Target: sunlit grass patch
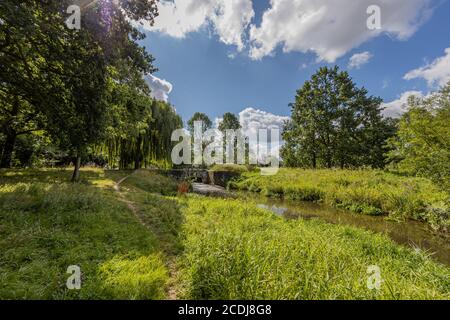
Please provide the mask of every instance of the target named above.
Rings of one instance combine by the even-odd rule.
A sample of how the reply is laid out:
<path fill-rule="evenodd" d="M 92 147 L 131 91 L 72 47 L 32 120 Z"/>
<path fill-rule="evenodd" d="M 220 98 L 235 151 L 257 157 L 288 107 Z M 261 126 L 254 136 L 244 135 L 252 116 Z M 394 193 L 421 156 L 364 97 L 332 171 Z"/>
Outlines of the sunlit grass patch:
<path fill-rule="evenodd" d="M 155 300 L 165 298 L 165 287 L 168 280 L 168 272 L 160 256 L 158 255 L 151 255 L 149 256 L 143 256 L 134 258 L 117 256 L 102 264 L 99 269 L 102 282 L 102 287 L 108 295 L 115 299 L 121 299 L 144 300 L 148 299 Z"/>
<path fill-rule="evenodd" d="M 186 200 L 187 206 L 183 207 L 188 220 L 184 228 L 185 244 L 185 252 L 181 262 L 181 282 L 184 289 L 184 298 L 197 299 L 446 299 L 450 298 L 450 271 L 444 266 L 433 262 L 421 252 L 416 252 L 396 244 L 384 236 L 350 227 L 329 224 L 319 221 L 287 221 L 249 203 L 233 200 L 215 200 L 193 197 Z M 368 269 L 372 265 L 380 266 L 383 281 L 380 290 L 372 290 L 367 287 Z"/>
<path fill-rule="evenodd" d="M 138 257 L 148 257 L 148 267 L 155 261 L 151 256 L 160 252 L 160 244 L 155 235 L 138 221 L 126 204 L 119 201 L 113 190 L 100 188 L 88 183 L 49 182 L 45 179 L 38 182 L 31 174 L 22 183 L 9 180 L 0 184 L 0 299 L 92 299 L 123 298 L 134 296 L 139 299 L 148 297 L 136 291 L 135 284 L 122 283 L 122 287 L 112 291 L 103 287 L 104 276 L 98 267 L 116 257 L 133 253 Z M 82 274 L 82 290 L 67 290 L 66 281 L 69 276 L 66 272 L 69 265 L 80 266 Z M 163 291 L 161 265 L 152 265 L 155 269 L 155 284 Z M 150 274 L 142 279 L 150 289 Z M 52 181 L 65 179 L 52 172 Z M 155 293 L 154 298 L 161 298 L 160 292 Z M 37 177 L 44 175 L 48 173 L 38 173 Z"/>
<path fill-rule="evenodd" d="M 163 195 L 172 196 L 177 194 L 178 184 L 175 180 L 171 178 L 157 173 L 153 171 L 147 170 L 138 170 L 133 173 L 124 181 L 123 186 L 131 186 L 145 192 L 161 194 Z"/>

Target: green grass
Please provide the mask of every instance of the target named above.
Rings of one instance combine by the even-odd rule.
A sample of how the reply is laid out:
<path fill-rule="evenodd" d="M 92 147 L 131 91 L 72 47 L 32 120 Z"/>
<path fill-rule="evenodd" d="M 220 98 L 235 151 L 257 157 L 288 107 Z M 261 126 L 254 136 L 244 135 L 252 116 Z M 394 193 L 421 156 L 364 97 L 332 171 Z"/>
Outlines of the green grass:
<path fill-rule="evenodd" d="M 329 205 L 350 210 L 357 213 L 372 215 L 389 215 L 391 219 L 401 220 L 409 218 L 427 222 L 435 229 L 447 233 L 450 229 L 450 195 L 440 189 L 427 179 L 420 178 L 404 177 L 381 171 L 371 170 L 352 171 L 348 170 L 314 170 L 292 169 L 280 169 L 279 174 L 272 176 L 262 176 L 258 173 L 244 173 L 242 180 L 230 184 L 231 188 L 256 192 L 272 197 L 284 197 L 291 200 L 310 201 L 322 201 Z"/>
<path fill-rule="evenodd" d="M 421 251 L 415 251 L 395 244 L 386 237 L 355 228 L 333 225 L 318 221 L 287 221 L 247 201 L 211 199 L 192 195 L 175 197 L 177 183 L 170 179 L 144 170 L 134 172 L 83 170 L 81 184 L 66 183 L 70 178 L 70 170 L 12 170 L 0 172 L 0 299 L 159 299 L 174 298 L 171 292 L 177 292 L 177 298 L 204 299 L 450 299 L 450 271 L 447 267 L 434 262 Z M 81 290 L 66 289 L 67 268 L 72 265 L 81 266 L 82 284 Z M 367 268 L 371 265 L 380 266 L 383 282 L 380 291 L 367 289 Z M 122 182 L 120 194 L 112 189 L 124 176 L 130 176 Z"/>
<path fill-rule="evenodd" d="M 105 177 L 105 172 L 98 170 L 82 171 L 83 183 L 77 184 L 66 183 L 69 172 L 57 170 L 33 171 L 2 172 L 0 180 L 0 291 L 0 298 L 5 299 L 159 299 L 165 296 L 168 275 L 158 237 L 143 226 L 124 203 L 120 202 L 112 189 L 113 182 Z M 65 272 L 70 265 L 79 265 L 82 273 L 82 290 L 67 290 L 66 285 L 67 278 L 71 275 Z"/>
<path fill-rule="evenodd" d="M 421 253 L 397 245 L 386 237 L 355 228 L 328 224 L 318 221 L 287 221 L 251 204 L 236 200 L 214 200 L 195 197 L 187 199 L 184 208 L 187 219 L 184 229 L 185 243 L 185 251 L 180 263 L 181 272 L 180 281 L 183 288 L 183 297 L 190 299 L 446 299 L 450 298 L 450 270 L 446 267 L 435 263 Z M 380 291 L 367 289 L 367 268 L 372 265 L 380 266 L 382 282 Z"/>
<path fill-rule="evenodd" d="M 237 173 L 242 173 L 252 171 L 254 171 L 254 168 L 251 166 L 242 165 L 232 164 L 223 164 L 221 165 L 215 165 L 209 170 L 214 171 L 221 171 Z"/>
<path fill-rule="evenodd" d="M 155 172 L 144 170 L 139 170 L 129 176 L 125 182 L 124 185 L 132 186 L 138 189 L 142 192 L 153 193 L 165 195 L 169 196 L 173 196 L 177 194 L 178 183 L 174 180 L 168 177 L 154 173 Z"/>

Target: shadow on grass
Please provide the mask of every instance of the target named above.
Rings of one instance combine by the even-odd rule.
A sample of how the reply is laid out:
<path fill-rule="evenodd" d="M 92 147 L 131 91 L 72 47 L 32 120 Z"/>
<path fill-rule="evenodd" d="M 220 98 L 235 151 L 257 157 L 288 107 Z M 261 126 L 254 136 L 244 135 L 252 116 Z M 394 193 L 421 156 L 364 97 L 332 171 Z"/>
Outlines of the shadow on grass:
<path fill-rule="evenodd" d="M 70 182 L 72 175 L 72 168 L 59 168 L 57 169 L 0 169 L 0 183 L 31 183 L 36 182 L 57 184 Z M 101 179 L 105 177 L 103 171 L 104 170 L 93 168 L 82 168 L 80 183 L 90 184 L 93 181 Z"/>

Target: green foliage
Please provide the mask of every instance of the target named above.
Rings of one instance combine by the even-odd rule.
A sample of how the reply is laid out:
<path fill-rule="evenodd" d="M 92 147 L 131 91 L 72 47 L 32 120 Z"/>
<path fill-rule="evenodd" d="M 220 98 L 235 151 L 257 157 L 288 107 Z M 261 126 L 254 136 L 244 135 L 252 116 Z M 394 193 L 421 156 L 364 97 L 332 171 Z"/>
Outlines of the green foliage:
<path fill-rule="evenodd" d="M 0 71 L 2 86 L 0 93 L 0 102 L 4 107 L 0 113 L 0 121 L 2 125 L 3 146 L 1 167 L 10 167 L 14 146 L 19 135 L 43 129 L 60 148 L 77 158 L 73 179 L 77 181 L 80 159 L 94 146 L 105 145 L 108 153 L 121 158 L 110 156 L 110 161 L 120 162 L 120 167 L 127 168 L 132 163 L 139 169 L 144 162 L 167 160 L 167 150 L 171 143 L 166 131 L 181 126 L 181 120 L 170 106 L 164 106 L 150 100 L 150 91 L 142 75 L 156 71 L 152 64 L 154 60 L 137 42 L 146 36 L 132 24 L 132 20 L 146 20 L 150 25 L 157 14 L 156 0 L 148 0 L 137 5 L 131 1 L 96 1 L 82 8 L 81 29 L 76 31 L 68 29 L 65 23 L 67 7 L 72 4 L 69 0 L 44 2 L 4 0 L 0 5 L 0 61 L 3 66 Z M 162 125 L 160 118 L 151 115 L 160 112 L 167 122 Z"/>
<path fill-rule="evenodd" d="M 409 109 L 401 118 L 397 135 L 390 139 L 389 143 L 392 150 L 388 155 L 393 162 L 393 167 L 401 172 L 420 176 L 430 178 L 443 187 L 443 189 L 450 190 L 450 82 L 448 85 L 429 97 L 421 99 L 413 98 L 409 99 Z"/>
<path fill-rule="evenodd" d="M 212 128 L 212 122 L 209 117 L 205 114 L 204 113 L 196 112 L 188 122 L 187 124 L 189 130 L 192 136 L 194 132 L 194 125 L 196 121 L 200 121 L 203 122 L 202 133 Z"/>
<path fill-rule="evenodd" d="M 224 164 L 222 165 L 215 165 L 209 169 L 211 170 L 209 171 L 221 171 L 239 173 L 243 173 L 253 169 L 249 166 L 232 164 Z"/>
<path fill-rule="evenodd" d="M 292 119 L 286 125 L 282 136 L 286 142 L 281 151 L 282 158 L 286 165 L 292 167 L 329 168 L 336 167 L 344 168 L 349 167 L 371 166 L 377 168 L 384 168 L 385 162 L 383 146 L 387 138 L 391 137 L 395 131 L 395 123 L 391 120 L 383 119 L 381 115 L 381 99 L 368 95 L 368 91 L 364 88 L 357 88 L 347 72 L 341 72 L 338 67 L 330 68 L 322 67 L 297 92 L 295 102 L 291 104 L 292 112 Z"/>
<path fill-rule="evenodd" d="M 108 136 L 105 143 L 111 168 L 118 164 L 120 169 L 139 169 L 143 166 L 147 167 L 151 164 L 159 162 L 163 162 L 167 167 L 171 166 L 170 156 L 173 145 L 171 141 L 171 136 L 173 131 L 182 127 L 182 121 L 172 106 L 164 102 L 152 100 L 148 97 L 137 92 L 131 93 L 129 96 L 115 93 L 118 95 L 117 100 L 114 105 L 113 119 L 110 126 L 107 130 Z M 125 90 L 130 89 L 125 85 Z"/>
<path fill-rule="evenodd" d="M 241 128 L 241 126 L 239 120 L 236 115 L 235 115 L 231 113 L 225 113 L 223 116 L 223 118 L 219 125 L 218 129 L 224 133 L 225 135 L 226 131 L 227 130 L 236 130 Z"/>
<path fill-rule="evenodd" d="M 178 185 L 176 181 L 168 177 L 161 175 L 153 173 L 155 172 L 144 170 L 139 170 L 131 175 L 126 181 L 126 185 L 132 185 L 133 187 L 141 189 L 143 191 L 150 193 L 155 193 L 169 196 L 173 196 L 177 194 Z"/>
<path fill-rule="evenodd" d="M 161 195 L 172 196 L 176 195 L 178 190 L 178 183 L 174 179 L 161 175 L 154 171 L 138 170 L 132 174 L 121 184 L 121 188 L 126 191 L 126 197 L 135 204 L 141 222 L 147 226 L 158 238 L 161 250 L 166 254 L 170 256 L 179 253 L 182 249 L 181 239 L 178 235 L 184 220 L 177 202 L 170 198 L 161 196 Z M 119 173 L 115 171 L 108 171 L 106 176 L 111 176 L 116 181 L 125 173 Z"/>
<path fill-rule="evenodd" d="M 299 220 L 287 221 L 264 210 L 251 203 L 233 200 L 215 200 L 200 198 L 186 199 L 185 213 L 187 220 L 184 230 L 185 238 L 185 250 L 181 263 L 181 283 L 184 288 L 182 297 L 188 299 L 404 299 L 448 299 L 450 292 L 450 273 L 447 267 L 433 262 L 423 254 L 395 244 L 386 237 L 351 227 L 327 224 L 316 220 Z M 378 265 L 381 270 L 382 283 L 380 291 L 367 289 L 367 268 L 372 265 Z"/>
<path fill-rule="evenodd" d="M 324 170 L 288 169 L 282 168 L 276 176 L 262 176 L 258 173 L 244 173 L 241 181 L 230 185 L 234 188 L 256 192 L 272 197 L 283 197 L 294 200 L 305 201 L 321 201 L 333 206 L 350 210 L 357 213 L 372 215 L 388 215 L 394 219 L 414 219 L 427 222 L 435 229 L 445 232 L 450 231 L 450 219 L 449 194 L 440 190 L 435 184 L 424 178 L 403 177 L 394 174 L 376 170 Z"/>

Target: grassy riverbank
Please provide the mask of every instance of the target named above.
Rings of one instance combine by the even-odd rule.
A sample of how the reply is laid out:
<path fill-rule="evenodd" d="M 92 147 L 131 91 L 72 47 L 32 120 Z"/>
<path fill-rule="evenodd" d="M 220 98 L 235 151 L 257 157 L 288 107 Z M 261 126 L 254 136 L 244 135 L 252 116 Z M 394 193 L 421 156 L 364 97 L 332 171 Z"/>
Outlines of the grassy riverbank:
<path fill-rule="evenodd" d="M 184 210 L 187 220 L 184 228 L 185 242 L 185 250 L 181 263 L 183 297 L 198 299 L 425 299 L 450 298 L 450 272 L 448 268 L 430 261 L 426 256 L 395 244 L 386 237 L 350 227 L 329 224 L 314 220 L 303 220 L 287 221 L 249 203 L 236 200 L 219 200 L 194 197 L 185 200 Z M 381 290 L 369 290 L 367 286 L 368 277 L 367 270 L 370 265 L 380 266 L 382 281 Z"/>
<path fill-rule="evenodd" d="M 329 224 L 318 221 L 287 221 L 265 210 L 257 208 L 254 203 L 237 200 L 210 199 L 193 195 L 176 197 L 176 182 L 147 171 L 129 172 L 90 170 L 82 172 L 83 182 L 79 184 L 66 183 L 71 172 L 62 170 L 0 171 L 0 299 L 169 299 L 181 298 L 212 299 L 224 298 L 259 299 L 405 299 L 450 299 L 450 272 L 448 267 L 434 262 L 421 252 L 399 246 L 384 236 L 354 228 Z M 80 265 L 82 273 L 82 290 L 66 289 L 67 269 L 70 265 Z M 367 268 L 372 265 L 380 266 L 382 283 L 380 291 L 367 289 Z M 114 184 L 129 175 L 116 192 Z"/>
<path fill-rule="evenodd" d="M 427 222 L 435 229 L 445 232 L 450 231 L 450 195 L 440 189 L 427 179 L 419 178 L 404 177 L 381 171 L 369 170 L 352 171 L 348 170 L 315 170 L 293 169 L 280 169 L 279 174 L 272 176 L 262 176 L 258 173 L 252 172 L 244 173 L 240 182 L 230 184 L 232 188 L 260 193 L 270 197 L 284 197 L 291 200 L 312 201 L 322 201 L 329 205 L 350 210 L 357 213 L 372 215 L 389 215 L 391 219 L 401 220 L 409 218 Z"/>

